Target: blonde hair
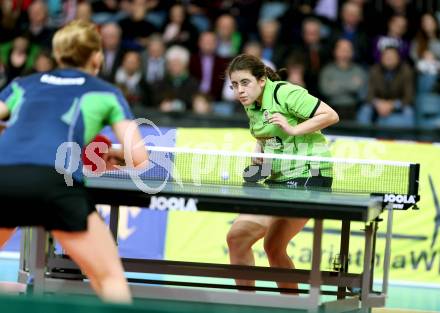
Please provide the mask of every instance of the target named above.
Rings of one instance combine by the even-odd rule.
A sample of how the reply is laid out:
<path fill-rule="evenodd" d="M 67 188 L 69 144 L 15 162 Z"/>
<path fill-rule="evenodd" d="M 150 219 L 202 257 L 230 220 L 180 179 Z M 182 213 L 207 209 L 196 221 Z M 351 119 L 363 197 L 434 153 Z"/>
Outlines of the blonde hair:
<path fill-rule="evenodd" d="M 66 25 L 55 33 L 52 42 L 55 57 L 58 63 L 68 66 L 77 67 L 82 67 L 86 65 L 93 52 L 97 52 L 102 49 L 101 42 L 101 38 L 94 24 L 87 22 L 78 20 L 74 20 Z"/>

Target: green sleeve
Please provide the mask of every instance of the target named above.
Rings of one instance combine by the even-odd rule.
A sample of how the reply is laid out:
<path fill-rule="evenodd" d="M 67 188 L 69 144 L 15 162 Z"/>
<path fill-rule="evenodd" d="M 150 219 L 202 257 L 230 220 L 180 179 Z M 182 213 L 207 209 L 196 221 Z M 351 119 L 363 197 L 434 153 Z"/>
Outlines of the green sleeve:
<path fill-rule="evenodd" d="M 127 119 L 132 119 L 132 115 L 124 99 L 118 93 L 108 92 L 92 92 L 83 96 L 81 100 L 81 109 L 83 116 L 85 127 L 85 136 L 84 141 L 89 142 L 99 133 L 104 126 L 108 125 L 112 125 L 120 121 Z"/>
<path fill-rule="evenodd" d="M 284 105 L 289 113 L 294 115 L 302 119 L 308 119 L 312 117 L 315 113 L 320 103 L 319 99 L 309 94 L 306 89 L 298 86 L 289 84 L 284 86 L 280 87 L 277 94 L 280 103 Z"/>
<path fill-rule="evenodd" d="M 112 125 L 120 121 L 131 118 L 131 116 L 130 115 L 125 113 L 124 111 L 124 107 L 122 106 L 118 96 L 115 95 L 114 97 L 108 99 L 109 110 L 109 114 L 107 118 L 108 125 Z"/>
<path fill-rule="evenodd" d="M 6 106 L 7 106 L 9 111 L 12 112 L 16 109 L 17 106 L 21 103 L 23 99 L 24 91 L 16 82 L 13 82 L 10 86 L 11 90 L 10 94 L 6 100 L 5 101 Z"/>

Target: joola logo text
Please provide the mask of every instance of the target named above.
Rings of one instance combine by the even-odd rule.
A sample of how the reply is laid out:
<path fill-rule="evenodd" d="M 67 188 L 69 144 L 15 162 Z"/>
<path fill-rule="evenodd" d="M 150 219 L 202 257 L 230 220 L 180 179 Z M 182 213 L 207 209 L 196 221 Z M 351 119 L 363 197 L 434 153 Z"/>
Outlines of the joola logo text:
<path fill-rule="evenodd" d="M 174 197 L 167 198 L 162 196 L 152 196 L 150 202 L 149 208 L 153 210 L 166 211 L 164 210 L 175 211 L 197 211 L 197 199 L 192 198 Z"/>
<path fill-rule="evenodd" d="M 387 203 L 391 203 L 410 204 L 415 204 L 416 202 L 415 197 L 412 195 L 401 195 L 389 194 L 385 194 L 384 198 L 384 202 Z"/>

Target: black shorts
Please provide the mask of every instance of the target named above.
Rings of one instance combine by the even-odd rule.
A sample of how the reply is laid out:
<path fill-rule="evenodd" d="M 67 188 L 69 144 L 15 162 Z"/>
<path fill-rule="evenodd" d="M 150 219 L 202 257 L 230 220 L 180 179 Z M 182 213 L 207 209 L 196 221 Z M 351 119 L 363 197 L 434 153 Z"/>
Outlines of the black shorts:
<path fill-rule="evenodd" d="M 321 176 L 300 177 L 291 179 L 287 181 L 281 182 L 266 181 L 268 184 L 283 185 L 289 188 L 298 188 L 315 190 L 326 191 L 331 191 L 333 179 L 332 177 Z"/>
<path fill-rule="evenodd" d="M 64 176 L 56 172 L 54 168 L 44 166 L 28 165 L 16 165 L 12 166 L 0 166 L 0 227 L 10 228 L 20 226 L 42 226 L 47 230 L 78 231 L 83 231 L 87 230 L 87 219 L 89 215 L 95 211 L 95 206 L 90 199 L 86 189 L 82 184 L 74 182 L 73 186 L 67 186 L 64 180 Z"/>

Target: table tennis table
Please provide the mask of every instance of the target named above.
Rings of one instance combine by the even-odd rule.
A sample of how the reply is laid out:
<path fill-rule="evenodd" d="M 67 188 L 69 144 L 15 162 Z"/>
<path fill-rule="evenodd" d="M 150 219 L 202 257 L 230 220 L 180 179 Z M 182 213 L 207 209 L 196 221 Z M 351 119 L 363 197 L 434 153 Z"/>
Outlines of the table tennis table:
<path fill-rule="evenodd" d="M 162 282 L 169 285 L 185 285 L 190 288 L 159 286 L 159 281 L 133 280 L 137 283 L 151 283 L 155 285 L 133 284 L 131 288 L 135 297 L 235 304 L 302 309 L 311 311 L 323 308 L 333 311 L 342 311 L 356 309 L 360 306 L 365 309 L 384 305 L 387 290 L 393 209 L 389 208 L 384 264 L 384 274 L 381 292 L 373 292 L 374 264 L 375 242 L 380 216 L 384 209 L 383 195 L 349 194 L 316 190 L 294 189 L 283 186 L 276 186 L 257 184 L 245 184 L 241 186 L 198 185 L 185 183 L 168 182 L 158 194 L 152 195 L 140 191 L 132 180 L 104 177 L 89 177 L 86 184 L 95 203 L 111 205 L 110 228 L 117 237 L 118 205 L 149 207 L 153 197 L 161 197 L 177 203 L 182 198 L 195 204 L 184 208 L 189 210 L 259 214 L 293 217 L 306 217 L 314 219 L 312 266 L 310 270 L 297 270 L 274 268 L 157 260 L 123 259 L 124 268 L 128 272 L 151 273 L 279 281 L 294 281 L 311 285 L 306 295 L 296 296 L 282 294 L 256 293 L 246 293 L 228 290 L 235 287 L 226 285 L 176 282 Z M 90 292 L 83 280 L 72 280 L 72 278 L 82 278 L 81 274 L 73 271 L 77 266 L 66 257 L 58 255 L 46 255 L 47 236 L 43 230 L 37 230 L 32 235 L 28 249 L 24 246 L 21 262 L 21 281 L 28 281 L 32 276 L 34 292 Z M 341 232 L 340 259 L 342 263 L 337 271 L 321 271 L 321 243 L 323 231 L 323 222 L 327 219 L 340 220 L 342 224 Z M 350 230 L 350 223 L 355 221 L 365 223 L 365 241 L 363 267 L 363 274 L 353 274 L 348 272 L 348 261 Z M 320 294 L 334 295 L 337 300 L 321 303 Z M 321 285 L 338 286 L 338 291 L 323 291 Z M 148 181 L 149 186 L 160 186 L 163 181 Z M 259 287 L 264 291 L 271 289 Z"/>
<path fill-rule="evenodd" d="M 377 165 L 365 160 L 337 160 L 330 168 L 340 180 L 332 186 L 332 190 L 299 188 L 281 184 L 270 184 L 266 182 L 245 183 L 239 170 L 254 157 L 261 157 L 290 164 L 293 158 L 296 167 L 300 168 L 320 162 L 326 166 L 330 165 L 328 158 L 305 159 L 301 156 L 247 153 L 244 160 L 243 153 L 215 151 L 189 151 L 157 147 L 149 147 L 151 164 L 155 159 L 160 166 L 153 167 L 146 175 L 134 175 L 129 171 L 111 171 L 98 175 L 87 175 L 85 182 L 91 197 L 96 204 L 110 204 L 110 228 L 116 240 L 119 206 L 133 206 L 158 210 L 170 210 L 224 212 L 310 218 L 313 222 L 312 260 L 310 270 L 173 261 L 169 260 L 121 259 L 126 272 L 145 273 L 265 281 L 292 281 L 304 284 L 308 287 L 301 290 L 284 290 L 268 287 L 244 288 L 229 284 L 150 279 L 129 279 L 133 295 L 142 298 L 173 300 L 295 309 L 313 312 L 321 310 L 332 312 L 360 309 L 368 311 L 373 307 L 384 306 L 387 292 L 394 207 L 407 208 L 407 204 L 395 206 L 382 192 L 412 195 L 418 200 L 418 185 L 419 165 L 410 163 L 395 163 L 384 161 Z M 67 256 L 54 254 L 52 244 L 44 230 L 36 228 L 22 236 L 19 282 L 32 280 L 34 293 L 57 292 L 91 293 L 90 287 L 74 263 Z M 333 270 L 321 270 L 323 220 L 336 220 L 341 222 L 339 255 Z M 364 252 L 362 273 L 350 273 L 349 268 L 349 252 L 351 222 L 360 222 L 364 224 Z M 382 284 L 380 292 L 374 290 L 376 236 L 382 213 L 387 210 Z M 340 179 L 347 169 L 351 171 L 347 182 Z M 301 295 L 278 294 L 284 292 L 297 292 Z M 257 292 L 244 292 L 240 289 L 251 289 Z M 369 173 L 383 173 L 376 178 Z"/>

